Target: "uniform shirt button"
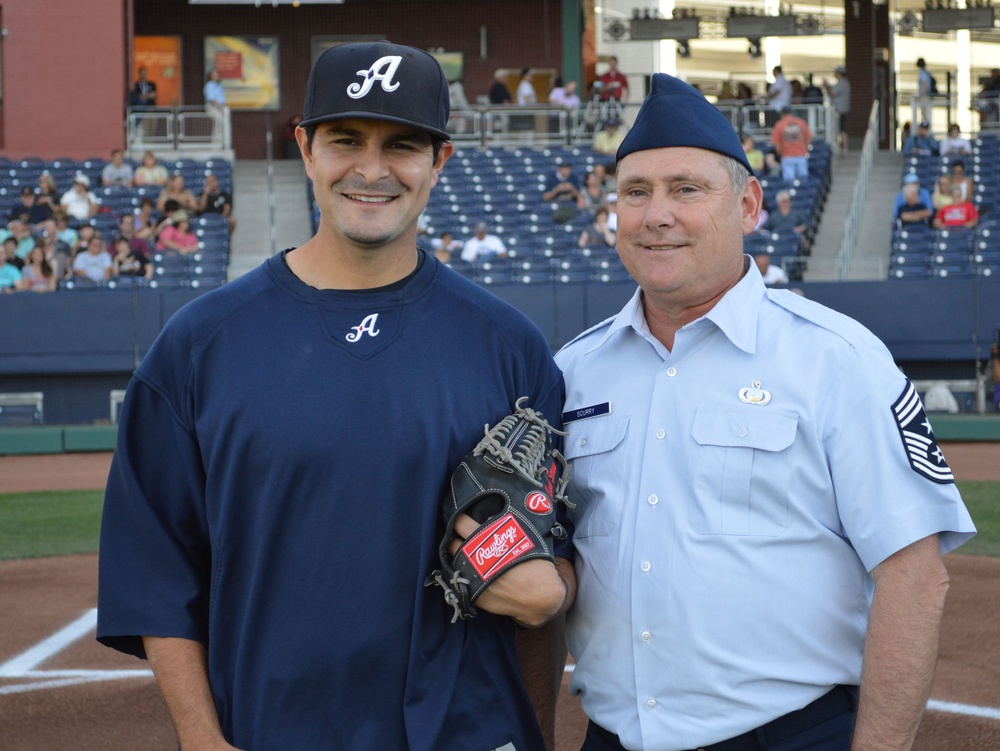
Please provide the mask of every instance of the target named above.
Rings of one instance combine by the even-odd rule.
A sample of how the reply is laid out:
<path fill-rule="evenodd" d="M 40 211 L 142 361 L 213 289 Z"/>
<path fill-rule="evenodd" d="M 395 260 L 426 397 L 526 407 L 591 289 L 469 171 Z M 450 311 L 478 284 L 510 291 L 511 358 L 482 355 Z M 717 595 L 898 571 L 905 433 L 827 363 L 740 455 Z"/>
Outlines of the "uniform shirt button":
<path fill-rule="evenodd" d="M 646 706 L 650 709 L 654 709 L 656 706 L 656 700 L 651 698 L 646 701 Z"/>
<path fill-rule="evenodd" d="M 656 438 L 660 440 L 664 439 L 665 435 L 665 431 L 661 429 L 656 432 Z"/>
<path fill-rule="evenodd" d="M 745 426 L 741 426 L 738 431 L 738 433 L 739 437 L 743 438 L 747 436 L 748 432 L 747 428 Z"/>
<path fill-rule="evenodd" d="M 658 502 L 658 496 L 655 494 L 653 494 L 648 497 L 648 503 L 655 506 Z"/>
<path fill-rule="evenodd" d="M 586 438 L 582 438 L 580 441 L 580 445 L 582 446 L 586 446 L 588 441 L 587 440 Z"/>
<path fill-rule="evenodd" d="M 667 376 L 672 378 L 677 374 L 677 370 L 676 368 L 671 366 L 666 370 L 666 374 Z"/>
<path fill-rule="evenodd" d="M 651 564 L 649 561 L 646 561 L 642 562 L 640 567 L 643 572 L 647 572 L 651 570 Z"/>
<path fill-rule="evenodd" d="M 642 632 L 641 632 L 640 636 L 643 641 L 648 643 L 651 639 L 651 633 L 647 630 Z"/>

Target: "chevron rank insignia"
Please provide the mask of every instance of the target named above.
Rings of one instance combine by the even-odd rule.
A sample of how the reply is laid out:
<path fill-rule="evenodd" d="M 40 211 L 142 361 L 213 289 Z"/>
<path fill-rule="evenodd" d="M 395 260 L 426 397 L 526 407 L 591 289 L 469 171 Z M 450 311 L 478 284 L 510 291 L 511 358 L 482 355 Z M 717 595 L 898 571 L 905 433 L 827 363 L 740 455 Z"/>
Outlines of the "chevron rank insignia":
<path fill-rule="evenodd" d="M 904 390 L 892 407 L 893 412 L 909 462 L 913 470 L 932 481 L 941 484 L 954 483 L 954 477 L 935 439 L 931 426 L 916 390 L 908 379 Z"/>

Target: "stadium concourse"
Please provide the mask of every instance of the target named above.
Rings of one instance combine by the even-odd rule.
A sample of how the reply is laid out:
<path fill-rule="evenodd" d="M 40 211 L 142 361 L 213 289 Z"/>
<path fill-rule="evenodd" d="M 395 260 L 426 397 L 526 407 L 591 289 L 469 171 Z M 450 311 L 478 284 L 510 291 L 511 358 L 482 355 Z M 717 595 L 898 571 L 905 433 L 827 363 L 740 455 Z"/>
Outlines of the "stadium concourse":
<path fill-rule="evenodd" d="M 176 751 L 176 741 L 164 703 L 145 664 L 102 647 L 94 640 L 97 555 L 0 562 L 0 691 L 0 746 L 6 751 L 75 751 L 79 749 L 139 749 L 146 751 Z M 928 710 L 913 748 L 917 751 L 977 751 L 1000 748 L 1000 701 L 996 689 L 996 677 L 1000 672 L 1000 641 L 996 637 L 996 603 L 1000 601 L 1000 560 L 949 553 L 946 560 L 951 580 L 938 667 Z M 0 475 L 5 493 L 52 489 L 101 489 L 112 458 L 108 451 L 82 454 L 0 456 Z M 1000 443 L 944 443 L 942 446 L 958 479 L 1000 481 Z M 578 751 L 586 724 L 577 699 L 567 693 L 568 671 L 559 698 L 556 751 Z"/>

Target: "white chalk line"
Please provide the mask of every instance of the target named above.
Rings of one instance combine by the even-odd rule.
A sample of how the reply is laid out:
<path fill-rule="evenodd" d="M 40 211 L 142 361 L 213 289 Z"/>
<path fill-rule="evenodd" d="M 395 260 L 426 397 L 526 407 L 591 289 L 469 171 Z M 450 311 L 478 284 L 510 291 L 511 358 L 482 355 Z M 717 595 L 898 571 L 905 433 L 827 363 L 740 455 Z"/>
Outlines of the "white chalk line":
<path fill-rule="evenodd" d="M 0 678 L 45 679 L 30 683 L 0 686 L 0 695 L 5 695 L 91 683 L 134 678 L 150 678 L 154 674 L 149 670 L 35 670 L 37 666 L 96 628 L 97 608 L 88 611 L 79 618 L 40 643 L 0 665 Z M 927 703 L 927 710 L 990 719 L 1000 721 L 1000 709 L 931 699 Z M 567 673 L 572 673 L 576 665 L 567 664 L 563 670 Z"/>
<path fill-rule="evenodd" d="M 953 702 L 948 702 L 931 699 L 927 701 L 926 710 L 966 716 L 983 718 L 1000 721 L 1000 709 L 991 707 L 985 707 Z M 564 673 L 568 674 L 573 672 L 575 668 L 575 664 L 567 664 L 564 668 Z"/>
<path fill-rule="evenodd" d="M 35 669 L 43 662 L 94 630 L 97 622 L 97 609 L 91 609 L 59 631 L 31 648 L 0 665 L 0 678 L 29 679 L 34 682 L 0 686 L 0 696 L 98 682 L 135 678 L 150 678 L 154 674 L 149 670 L 85 670 L 81 669 L 41 670 Z"/>

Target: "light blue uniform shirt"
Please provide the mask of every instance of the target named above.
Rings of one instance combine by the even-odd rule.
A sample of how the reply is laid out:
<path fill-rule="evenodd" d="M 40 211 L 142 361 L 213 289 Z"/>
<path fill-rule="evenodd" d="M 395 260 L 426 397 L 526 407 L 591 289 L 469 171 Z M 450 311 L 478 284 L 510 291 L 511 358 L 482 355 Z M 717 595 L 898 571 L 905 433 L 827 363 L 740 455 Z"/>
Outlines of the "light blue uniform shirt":
<path fill-rule="evenodd" d="M 858 684 L 873 581 L 868 572 L 894 552 L 939 531 L 942 553 L 963 544 L 975 531 L 914 391 L 882 343 L 859 323 L 788 291 L 766 289 L 753 262 L 742 280 L 704 316 L 678 331 L 671 352 L 652 336 L 645 321 L 639 291 L 617 316 L 580 335 L 556 356 L 567 382 L 565 454 L 572 466 L 578 597 L 568 623 L 569 646 L 576 663 L 571 685 L 588 717 L 617 735 L 627 749 L 670 751 L 723 741 L 807 705 L 837 684 Z"/>
<path fill-rule="evenodd" d="M 205 83 L 203 94 L 206 103 L 214 103 L 220 106 L 226 106 L 226 97 L 224 87 L 217 81 L 210 80 Z"/>

